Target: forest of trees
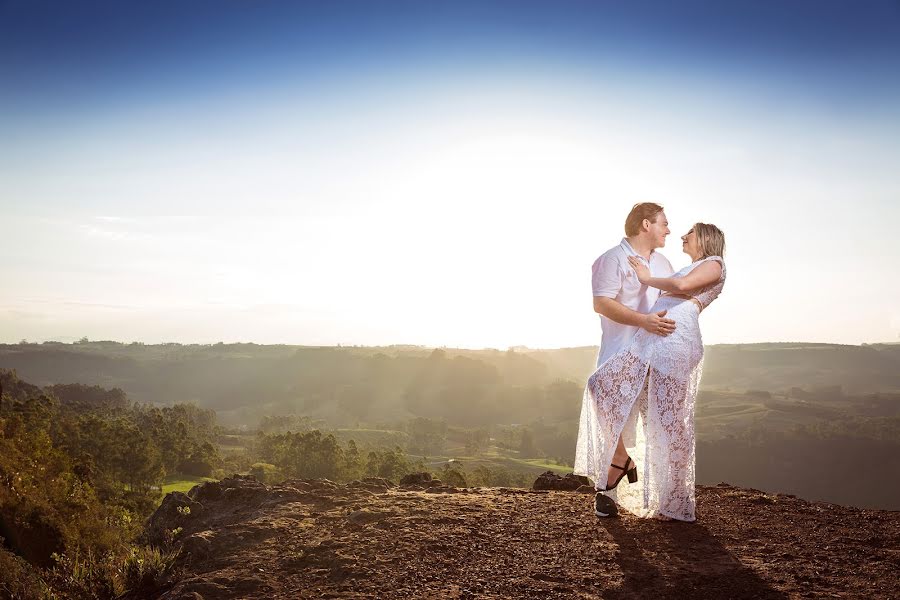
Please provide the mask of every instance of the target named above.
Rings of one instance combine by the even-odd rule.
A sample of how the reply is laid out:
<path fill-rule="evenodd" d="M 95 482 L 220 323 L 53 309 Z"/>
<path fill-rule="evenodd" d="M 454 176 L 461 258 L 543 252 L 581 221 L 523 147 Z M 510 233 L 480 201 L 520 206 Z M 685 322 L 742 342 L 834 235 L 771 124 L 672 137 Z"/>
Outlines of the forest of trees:
<path fill-rule="evenodd" d="M 248 454 L 256 461 L 250 467 L 250 473 L 266 483 L 274 483 L 291 478 L 326 478 L 341 482 L 368 477 L 380 477 L 397 482 L 409 473 L 431 471 L 440 479 L 458 486 L 531 486 L 535 474 L 513 469 L 477 464 L 468 469 L 461 461 L 453 460 L 444 462 L 436 469 L 424 462 L 428 456 L 440 454 L 449 437 L 465 444 L 464 449 L 468 456 L 476 456 L 489 445 L 490 431 L 485 428 L 470 430 L 449 428 L 446 423 L 419 417 L 405 424 L 405 446 L 395 445 L 361 444 L 352 438 L 342 442 L 333 434 L 314 429 L 276 433 L 266 433 L 261 429 L 257 432 L 252 451 Z M 529 428 L 518 428 L 513 437 L 518 440 L 517 447 L 533 448 L 533 435 Z"/>
<path fill-rule="evenodd" d="M 111 597 L 138 583 L 154 568 L 162 568 L 166 559 L 157 551 L 135 543 L 144 520 L 159 504 L 161 483 L 166 474 L 178 471 L 211 474 L 220 461 L 215 441 L 215 413 L 189 405 L 157 407 L 130 402 L 122 391 L 78 384 L 50 386 L 42 389 L 20 380 L 14 371 L 0 370 L 0 535 L 3 547 L 0 551 L 0 596 L 41 598 L 51 593 L 74 598 Z"/>
<path fill-rule="evenodd" d="M 42 386 L 72 382 L 122 388 L 132 400 L 163 405 L 190 403 L 216 411 L 219 424 L 255 430 L 262 415 L 305 415 L 327 427 L 352 428 L 419 417 L 444 420 L 451 426 L 474 427 L 540 422 L 571 430 L 578 417 L 582 387 L 594 364 L 596 348 L 488 350 L 436 349 L 400 346 L 378 348 L 350 347 L 315 347 L 245 344 L 184 345 L 178 344 L 145 345 L 87 341 L 73 344 L 0 344 L 0 367 L 17 369 L 22 378 Z M 839 385 L 847 395 L 900 392 L 900 345 L 845 346 L 822 344 L 745 344 L 707 347 L 702 384 L 704 390 L 737 391 L 755 390 L 774 395 L 787 393 L 791 388 L 818 390 Z"/>

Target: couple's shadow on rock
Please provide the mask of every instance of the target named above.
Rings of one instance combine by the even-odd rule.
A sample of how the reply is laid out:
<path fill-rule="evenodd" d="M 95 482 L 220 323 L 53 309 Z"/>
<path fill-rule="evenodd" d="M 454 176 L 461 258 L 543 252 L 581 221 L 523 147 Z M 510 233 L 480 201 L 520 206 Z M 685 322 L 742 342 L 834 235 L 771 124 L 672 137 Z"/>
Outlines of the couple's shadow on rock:
<path fill-rule="evenodd" d="M 641 522 L 639 527 L 635 527 L 635 522 L 613 518 L 600 520 L 601 526 L 607 531 L 618 546 L 619 552 L 616 560 L 626 580 L 620 588 L 603 592 L 603 598 L 615 599 L 626 598 L 672 598 L 787 599 L 787 595 L 774 589 L 749 568 L 743 564 L 703 526 L 695 523 L 653 521 Z"/>

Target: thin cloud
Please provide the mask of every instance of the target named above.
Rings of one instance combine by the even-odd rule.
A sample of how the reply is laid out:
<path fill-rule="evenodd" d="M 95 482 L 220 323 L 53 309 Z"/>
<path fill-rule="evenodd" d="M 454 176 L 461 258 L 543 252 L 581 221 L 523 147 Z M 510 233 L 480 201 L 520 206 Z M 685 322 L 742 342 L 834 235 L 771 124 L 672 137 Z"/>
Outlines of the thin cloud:
<path fill-rule="evenodd" d="M 80 228 L 83 233 L 90 238 L 99 238 L 111 241 L 143 241 L 153 239 L 154 236 L 145 232 L 129 231 L 87 224 L 83 224 Z"/>

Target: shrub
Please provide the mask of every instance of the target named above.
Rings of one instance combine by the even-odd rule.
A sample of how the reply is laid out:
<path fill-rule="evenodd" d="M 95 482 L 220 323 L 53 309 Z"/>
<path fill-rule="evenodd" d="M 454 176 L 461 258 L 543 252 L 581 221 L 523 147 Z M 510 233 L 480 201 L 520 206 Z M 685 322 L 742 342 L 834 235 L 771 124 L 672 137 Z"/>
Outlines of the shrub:
<path fill-rule="evenodd" d="M 178 551 L 166 551 L 147 546 L 133 546 L 124 560 L 122 569 L 126 587 L 130 590 L 138 590 L 157 587 L 165 583 L 174 573 L 174 565 L 178 555 Z"/>
<path fill-rule="evenodd" d="M 468 487 L 467 480 L 465 474 L 456 468 L 449 465 L 444 465 L 437 475 L 438 477 L 444 484 L 455 487 Z"/>
<path fill-rule="evenodd" d="M 5 550 L 0 549 L 0 598 L 8 598 L 12 600 L 43 600 L 50 596 L 50 591 L 46 584 L 41 578 L 37 570 L 25 560 Z"/>
<path fill-rule="evenodd" d="M 252 465 L 250 469 L 250 474 L 254 476 L 259 481 L 266 484 L 271 484 L 280 480 L 281 478 L 279 470 L 276 466 L 268 463 L 258 462 Z"/>
<path fill-rule="evenodd" d="M 112 600 L 126 591 L 119 564 L 114 554 L 99 555 L 89 551 L 82 554 L 77 548 L 73 554 L 53 554 L 56 565 L 47 572 L 47 580 L 54 591 L 60 593 L 63 597 L 85 599 Z"/>

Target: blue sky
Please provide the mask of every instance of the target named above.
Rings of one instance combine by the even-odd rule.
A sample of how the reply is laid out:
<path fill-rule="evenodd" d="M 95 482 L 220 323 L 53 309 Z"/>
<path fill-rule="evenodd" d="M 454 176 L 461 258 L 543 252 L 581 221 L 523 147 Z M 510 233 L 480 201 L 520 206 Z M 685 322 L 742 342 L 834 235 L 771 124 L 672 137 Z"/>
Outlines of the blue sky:
<path fill-rule="evenodd" d="M 0 0 L 0 211 L 4 223 L 0 334 L 2 340 L 67 338 L 318 343 L 413 343 L 468 346 L 559 346 L 597 343 L 600 327 L 585 298 L 592 259 L 619 240 L 625 213 L 638 200 L 664 203 L 676 236 L 697 220 L 717 222 L 729 237 L 729 286 L 705 320 L 706 341 L 895 341 L 900 333 L 899 284 L 884 273 L 899 258 L 895 232 L 900 210 L 900 6 L 896 2 L 646 3 L 560 2 L 145 2 L 48 2 Z M 676 266 L 683 263 L 674 234 L 665 252 Z"/>
<path fill-rule="evenodd" d="M 316 3 L 288 2 L 53 2 L 5 0 L 0 6 L 4 74 L 12 85 L 3 96 L 42 108 L 60 104 L 61 98 L 46 97 L 47 92 L 72 93 L 70 100 L 151 102 L 172 97 L 189 97 L 241 86 L 286 83 L 304 76 L 333 79 L 397 66 L 421 76 L 441 77 L 443 69 L 491 63 L 526 68 L 535 60 L 594 71 L 614 67 L 691 71 L 719 77 L 739 70 L 741 76 L 780 85 L 813 86 L 859 99 L 868 97 L 845 87 L 849 83 L 897 90 L 899 9 L 896 2 L 741 2 L 615 3 L 593 2 L 518 2 L 390 3 L 352 2 Z"/>

